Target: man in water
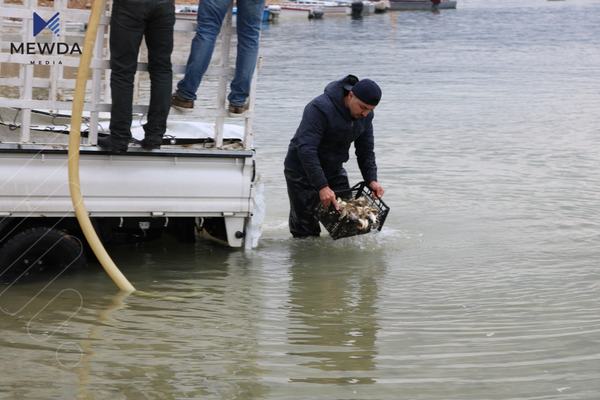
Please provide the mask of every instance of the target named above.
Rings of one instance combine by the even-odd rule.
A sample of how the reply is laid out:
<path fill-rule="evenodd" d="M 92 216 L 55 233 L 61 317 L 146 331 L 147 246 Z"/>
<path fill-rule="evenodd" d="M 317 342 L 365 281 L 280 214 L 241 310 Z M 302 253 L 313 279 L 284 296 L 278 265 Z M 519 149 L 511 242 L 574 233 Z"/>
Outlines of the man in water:
<path fill-rule="evenodd" d="M 375 82 L 369 79 L 360 80 L 355 76 L 349 75 L 342 79 L 329 83 L 322 94 L 311 101 L 305 108 L 301 122 L 289 146 L 284 165 L 284 171 L 290 204 L 289 229 L 293 236 L 299 238 L 320 235 L 320 229 L 315 210 L 319 202 L 325 207 L 332 205 L 338 209 L 335 192 L 350 189 L 347 174 L 342 165 L 349 159 L 350 144 L 354 143 L 357 160 L 363 178 L 376 197 L 383 197 L 384 190 L 377 180 L 377 167 L 375 162 L 373 128 L 372 123 L 374 115 L 373 111 L 381 99 L 381 89 Z"/>

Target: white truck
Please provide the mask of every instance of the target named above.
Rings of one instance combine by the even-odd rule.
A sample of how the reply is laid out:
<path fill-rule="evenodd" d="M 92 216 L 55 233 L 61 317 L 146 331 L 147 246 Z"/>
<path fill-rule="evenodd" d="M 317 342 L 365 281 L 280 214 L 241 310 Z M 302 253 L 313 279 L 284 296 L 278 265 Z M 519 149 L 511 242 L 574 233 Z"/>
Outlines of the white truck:
<path fill-rule="evenodd" d="M 149 151 L 134 145 L 124 154 L 109 154 L 96 146 L 97 138 L 107 131 L 110 107 L 109 76 L 109 55 L 106 47 L 110 14 L 107 8 L 100 22 L 84 106 L 85 118 L 81 128 L 83 137 L 80 149 L 81 190 L 87 210 L 100 237 L 105 244 L 155 239 L 164 234 L 171 234 L 182 241 L 193 241 L 200 231 L 205 231 L 232 247 L 242 247 L 247 239 L 247 228 L 251 218 L 256 187 L 256 170 L 252 126 L 254 87 L 252 91 L 249 110 L 241 117 L 230 121 L 225 106 L 225 90 L 233 69 L 229 66 L 231 39 L 231 15 L 226 19 L 221 35 L 219 65 L 210 68 L 218 81 L 216 101 L 211 122 L 201 124 L 196 116 L 175 115 L 169 121 L 162 149 Z M 2 35 L 0 90 L 0 278 L 34 264 L 39 266 L 85 264 L 85 242 L 73 211 L 67 180 L 67 148 L 71 103 L 68 99 L 75 85 L 75 71 L 80 57 L 75 47 L 83 48 L 83 34 L 90 11 L 68 8 L 66 0 L 55 0 L 52 8 L 42 7 L 32 0 L 25 0 L 25 5 L 7 4 L 0 0 L 0 31 Z M 60 36 L 48 28 L 32 37 L 35 14 L 43 19 L 51 17 L 60 14 Z M 135 103 L 133 135 L 142 135 L 141 127 L 147 107 Z M 177 21 L 176 31 L 194 32 L 193 21 Z M 181 77 L 185 65 L 174 65 L 174 77 Z M 142 56 L 138 69 L 143 74 L 148 68 Z M 70 50 L 57 53 L 60 48 Z"/>

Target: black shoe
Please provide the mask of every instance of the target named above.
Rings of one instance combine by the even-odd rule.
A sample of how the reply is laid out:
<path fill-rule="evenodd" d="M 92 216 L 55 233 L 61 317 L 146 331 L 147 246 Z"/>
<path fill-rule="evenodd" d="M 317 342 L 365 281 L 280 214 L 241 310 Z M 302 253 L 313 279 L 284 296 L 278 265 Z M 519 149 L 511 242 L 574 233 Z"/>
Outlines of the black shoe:
<path fill-rule="evenodd" d="M 121 154 L 127 152 L 128 147 L 126 146 L 128 145 L 122 146 L 118 146 L 114 144 L 111 136 L 105 136 L 101 137 L 98 137 L 97 145 L 98 145 L 102 150 L 110 152 L 114 154 Z"/>
<path fill-rule="evenodd" d="M 144 139 L 139 142 L 139 143 L 142 148 L 146 150 L 156 150 L 160 149 L 161 146 L 162 145 L 149 142 L 147 139 Z"/>

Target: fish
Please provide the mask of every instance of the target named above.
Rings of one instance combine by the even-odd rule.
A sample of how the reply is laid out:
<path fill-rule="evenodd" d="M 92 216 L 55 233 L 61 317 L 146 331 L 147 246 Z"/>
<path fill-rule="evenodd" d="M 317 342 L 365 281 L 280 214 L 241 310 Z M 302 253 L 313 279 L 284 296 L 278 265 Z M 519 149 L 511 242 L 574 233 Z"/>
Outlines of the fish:
<path fill-rule="evenodd" d="M 369 227 L 369 223 L 368 220 L 364 219 L 358 219 L 358 228 L 361 230 L 365 230 Z"/>
<path fill-rule="evenodd" d="M 336 199 L 339 207 L 338 219 L 341 221 L 346 220 L 356 223 L 359 230 L 366 230 L 376 225 L 377 223 L 379 210 L 376 208 L 370 205 L 369 200 L 364 196 L 355 199 L 351 199 L 346 201 L 339 197 Z"/>
<path fill-rule="evenodd" d="M 346 218 L 346 217 L 348 213 L 347 209 L 345 208 L 341 208 L 340 210 L 340 214 L 339 219 L 341 220 L 345 218 Z"/>
<path fill-rule="evenodd" d="M 368 216 L 368 218 L 373 225 L 375 225 L 377 222 L 377 218 L 374 213 L 369 213 Z"/>

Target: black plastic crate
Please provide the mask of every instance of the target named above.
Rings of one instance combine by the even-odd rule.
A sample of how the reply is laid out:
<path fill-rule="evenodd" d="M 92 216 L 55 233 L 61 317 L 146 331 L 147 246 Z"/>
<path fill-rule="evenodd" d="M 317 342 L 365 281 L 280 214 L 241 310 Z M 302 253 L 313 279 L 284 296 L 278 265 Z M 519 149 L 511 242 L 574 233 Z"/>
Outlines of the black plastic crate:
<path fill-rule="evenodd" d="M 346 201 L 363 197 L 365 198 L 366 206 L 370 207 L 375 210 L 376 218 L 375 222 L 368 220 L 368 226 L 364 228 L 364 222 L 360 222 L 347 214 L 344 216 L 331 205 L 326 210 L 320 203 L 317 209 L 317 215 L 319 220 L 327 230 L 332 238 L 336 239 L 358 235 L 369 233 L 373 230 L 381 231 L 390 209 L 381 199 L 375 198 L 371 190 L 364 182 L 360 182 L 349 190 L 336 192 L 336 197 Z"/>

